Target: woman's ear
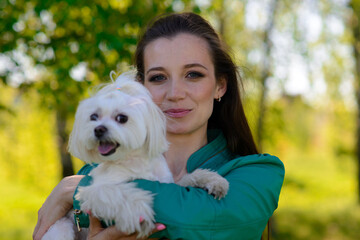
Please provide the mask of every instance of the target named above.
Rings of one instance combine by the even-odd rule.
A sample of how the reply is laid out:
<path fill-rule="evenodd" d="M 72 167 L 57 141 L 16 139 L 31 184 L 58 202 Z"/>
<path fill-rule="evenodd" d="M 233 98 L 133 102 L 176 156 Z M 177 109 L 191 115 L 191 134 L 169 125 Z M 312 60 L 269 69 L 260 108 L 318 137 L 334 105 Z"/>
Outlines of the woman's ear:
<path fill-rule="evenodd" d="M 227 81 L 225 77 L 221 77 L 217 82 L 217 84 L 215 96 L 217 99 L 222 97 L 226 93 L 227 87 Z"/>

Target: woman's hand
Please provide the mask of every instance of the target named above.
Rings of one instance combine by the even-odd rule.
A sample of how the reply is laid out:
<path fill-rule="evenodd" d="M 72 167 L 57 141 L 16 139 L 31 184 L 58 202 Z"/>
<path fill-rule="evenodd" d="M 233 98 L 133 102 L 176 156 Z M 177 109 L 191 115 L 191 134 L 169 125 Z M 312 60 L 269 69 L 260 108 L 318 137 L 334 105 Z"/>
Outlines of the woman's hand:
<path fill-rule="evenodd" d="M 66 215 L 68 211 L 72 208 L 73 200 L 73 195 L 77 186 L 80 181 L 84 176 L 82 175 L 75 175 L 66 177 L 60 181 L 60 183 L 55 187 L 42 206 L 38 212 L 38 221 L 34 230 L 33 235 L 33 240 L 40 240 L 49 228 L 51 226 L 58 220 Z"/>
<path fill-rule="evenodd" d="M 134 240 L 138 239 L 137 237 L 137 233 L 132 234 L 128 235 L 116 229 L 114 225 L 105 229 L 103 228 L 102 227 L 100 222 L 96 217 L 90 216 L 90 225 L 88 237 L 87 239 L 90 240 Z M 152 232 L 151 234 L 165 229 L 165 225 L 157 223 L 155 228 Z M 157 240 L 152 238 L 151 240 Z M 149 239 L 147 238 L 141 238 L 144 239 Z"/>

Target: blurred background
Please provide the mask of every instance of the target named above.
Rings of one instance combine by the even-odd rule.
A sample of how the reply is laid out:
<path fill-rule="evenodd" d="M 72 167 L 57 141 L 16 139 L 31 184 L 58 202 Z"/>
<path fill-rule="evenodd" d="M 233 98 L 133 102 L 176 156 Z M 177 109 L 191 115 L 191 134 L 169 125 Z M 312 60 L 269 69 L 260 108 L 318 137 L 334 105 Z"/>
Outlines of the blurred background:
<path fill-rule="evenodd" d="M 160 13 L 192 11 L 200 14 L 211 22 L 229 47 L 244 79 L 244 98 L 247 115 L 261 151 L 277 155 L 285 164 L 286 176 L 279 204 L 272 221 L 272 239 L 360 239 L 359 174 L 359 119 L 360 31 L 360 0 L 177 0 L 95 0 L 91 1 L 77 0 L 56 1 L 52 0 L 0 0 L 0 203 L 0 239 L 30 239 L 37 220 L 37 211 L 53 188 L 64 176 L 73 174 L 82 166 L 82 162 L 69 156 L 66 150 L 69 133 L 72 127 L 74 113 L 79 100 L 89 96 L 90 89 L 98 84 L 109 81 L 110 70 L 120 72 L 126 70 L 131 66 L 138 35 L 149 20 Z"/>

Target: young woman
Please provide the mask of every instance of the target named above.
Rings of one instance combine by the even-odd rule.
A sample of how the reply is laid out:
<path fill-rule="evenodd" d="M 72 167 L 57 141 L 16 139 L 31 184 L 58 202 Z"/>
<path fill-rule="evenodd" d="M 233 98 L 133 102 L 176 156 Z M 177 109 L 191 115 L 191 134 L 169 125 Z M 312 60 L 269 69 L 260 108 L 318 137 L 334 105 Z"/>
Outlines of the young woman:
<path fill-rule="evenodd" d="M 230 187 L 227 196 L 219 201 L 215 199 L 202 189 L 187 187 L 144 180 L 136 180 L 138 187 L 156 193 L 154 199 L 154 208 L 158 224 L 151 237 L 170 239 L 259 239 L 269 219 L 277 207 L 280 192 L 284 177 L 284 166 L 277 157 L 266 154 L 258 154 L 253 138 L 244 113 L 239 90 L 240 78 L 235 65 L 221 43 L 213 28 L 200 16 L 193 13 L 180 13 L 160 17 L 149 26 L 139 41 L 135 57 L 135 62 L 138 72 L 137 77 L 149 90 L 154 100 L 167 117 L 167 138 L 170 143 L 170 149 L 164 154 L 176 182 L 185 174 L 199 168 L 213 169 L 229 181 Z M 81 178 L 91 171 L 92 167 L 88 165 L 80 170 L 79 175 L 66 178 L 56 187 L 39 211 L 39 220 L 34 232 L 34 239 L 39 239 L 54 222 L 65 214 L 72 206 L 72 196 Z M 136 239 L 136 234 L 126 235 L 111 227 L 103 230 L 97 219 L 90 217 L 90 239 Z"/>

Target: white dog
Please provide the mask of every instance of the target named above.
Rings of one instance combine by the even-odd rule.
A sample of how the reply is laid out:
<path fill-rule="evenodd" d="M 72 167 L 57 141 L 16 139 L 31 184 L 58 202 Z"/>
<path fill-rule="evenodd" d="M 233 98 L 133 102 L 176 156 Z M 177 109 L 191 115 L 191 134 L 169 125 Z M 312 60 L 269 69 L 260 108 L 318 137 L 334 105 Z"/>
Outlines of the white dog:
<path fill-rule="evenodd" d="M 127 73 L 118 77 L 115 82 L 105 86 L 92 97 L 81 102 L 76 112 L 74 125 L 69 142 L 69 150 L 72 155 L 89 163 L 100 163 L 97 167 L 91 171 L 90 176 L 94 179 L 90 186 L 80 187 L 76 199 L 81 202 L 81 210 L 87 212 L 109 224 L 114 222 L 117 229 L 128 234 L 138 232 L 138 237 L 148 236 L 154 228 L 153 193 L 138 188 L 131 181 L 138 178 L 170 183 L 174 181 L 163 154 L 169 146 L 166 140 L 166 120 L 164 115 L 152 100 L 150 94 L 144 86 L 136 81 L 133 74 Z M 227 181 L 215 172 L 203 169 L 199 169 L 186 175 L 178 184 L 203 188 L 216 197 L 220 198 L 226 195 L 229 185 Z M 80 238 L 75 229 L 74 218 L 69 214 L 66 218 L 61 219 L 51 227 L 42 239 L 71 239 Z"/>

